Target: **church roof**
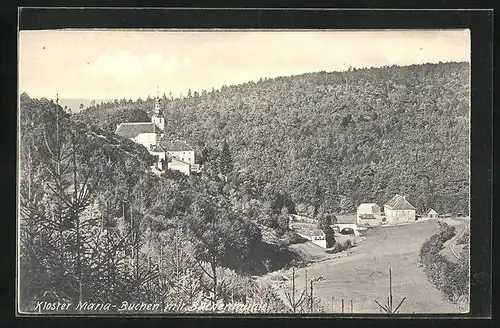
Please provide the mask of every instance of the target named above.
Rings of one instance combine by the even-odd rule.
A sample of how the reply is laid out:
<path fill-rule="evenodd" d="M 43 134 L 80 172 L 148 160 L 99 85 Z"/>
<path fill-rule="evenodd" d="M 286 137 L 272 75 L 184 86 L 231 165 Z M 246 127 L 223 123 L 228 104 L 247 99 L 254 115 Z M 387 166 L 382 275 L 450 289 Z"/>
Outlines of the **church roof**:
<path fill-rule="evenodd" d="M 131 123 L 121 123 L 116 129 L 115 133 L 123 137 L 128 138 L 133 138 L 142 133 L 154 133 L 159 132 L 157 128 L 154 123 L 150 122 L 133 122 Z"/>
<path fill-rule="evenodd" d="M 162 147 L 167 151 L 193 151 L 195 150 L 184 141 L 180 140 L 174 140 L 169 142 L 164 142 L 162 143 Z"/>
<path fill-rule="evenodd" d="M 165 152 L 165 150 L 162 146 L 158 144 L 159 145 L 155 145 L 151 151 L 152 152 Z"/>
<path fill-rule="evenodd" d="M 416 208 L 408 202 L 403 196 L 396 194 L 395 196 L 384 205 L 390 209 L 395 210 L 413 210 Z"/>

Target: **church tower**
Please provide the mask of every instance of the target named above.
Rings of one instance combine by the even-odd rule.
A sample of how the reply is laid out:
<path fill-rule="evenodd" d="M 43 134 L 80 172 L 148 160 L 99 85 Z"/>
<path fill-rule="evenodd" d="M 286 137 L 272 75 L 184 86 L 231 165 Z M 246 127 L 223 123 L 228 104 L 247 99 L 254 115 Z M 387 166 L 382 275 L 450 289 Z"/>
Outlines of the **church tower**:
<path fill-rule="evenodd" d="M 152 116 L 152 123 L 155 123 L 162 132 L 164 131 L 164 125 L 165 123 L 160 103 L 159 91 L 157 88 L 157 96 L 155 99 L 155 105 L 154 112 Z"/>

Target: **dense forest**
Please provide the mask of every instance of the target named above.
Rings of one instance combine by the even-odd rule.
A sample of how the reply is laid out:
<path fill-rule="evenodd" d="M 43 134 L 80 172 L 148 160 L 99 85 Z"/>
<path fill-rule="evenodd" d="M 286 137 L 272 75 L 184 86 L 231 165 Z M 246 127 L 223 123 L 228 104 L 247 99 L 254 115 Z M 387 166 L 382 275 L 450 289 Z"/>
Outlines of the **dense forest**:
<path fill-rule="evenodd" d="M 469 103 L 469 85 L 470 71 L 468 63 L 441 63 L 351 70 L 345 72 L 320 72 L 258 81 L 199 93 L 189 91 L 186 97 L 174 99 L 163 94 L 162 103 L 165 112 L 167 136 L 186 140 L 196 147 L 200 160 L 207 159 L 225 140 L 233 153 L 235 171 L 251 175 L 253 186 L 263 200 L 270 200 L 276 192 L 290 197 L 298 211 L 312 216 L 322 209 L 339 213 L 352 212 L 360 202 L 375 202 L 382 205 L 396 193 L 405 194 L 421 214 L 432 207 L 440 213 L 468 213 L 470 108 Z M 140 121 L 152 113 L 154 99 L 132 101 L 123 99 L 88 108 L 77 116 L 79 120 L 112 132 L 122 121 Z"/>
<path fill-rule="evenodd" d="M 366 69 L 330 73 L 322 72 L 259 81 L 200 93 L 190 92 L 180 100 L 163 95 L 166 138 L 181 138 L 194 146 L 203 165 L 202 174 L 187 177 L 175 170 L 156 175 L 149 169 L 155 160 L 145 148 L 114 134 L 116 125 L 123 122 L 149 120 L 155 99 L 133 101 L 124 99 L 92 106 L 73 116 L 52 101 L 21 95 L 20 104 L 20 226 L 20 309 L 33 312 L 39 300 L 118 302 L 122 300 L 193 304 L 202 300 L 215 304 L 265 302 L 269 306 L 265 312 L 285 312 L 287 308 L 271 287 L 258 285 L 251 276 L 291 265 L 297 260 L 287 247 L 297 237 L 288 230 L 288 213 L 300 213 L 333 223 L 335 213 L 350 212 L 361 202 L 374 201 L 382 205 L 396 193 L 406 194 L 421 212 L 431 207 L 441 212 L 468 213 L 469 155 L 469 66 L 466 62 Z M 281 243 L 269 243 L 264 236 L 270 228 L 280 239 Z"/>

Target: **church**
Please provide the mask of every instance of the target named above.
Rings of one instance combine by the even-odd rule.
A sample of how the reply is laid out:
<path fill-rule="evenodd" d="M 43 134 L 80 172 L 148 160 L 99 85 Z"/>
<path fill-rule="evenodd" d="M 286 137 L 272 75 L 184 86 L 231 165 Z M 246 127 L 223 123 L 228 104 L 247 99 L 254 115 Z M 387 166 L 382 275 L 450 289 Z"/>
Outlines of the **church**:
<path fill-rule="evenodd" d="M 184 141 L 180 140 L 174 140 L 170 141 L 164 140 L 165 119 L 161 107 L 159 93 L 158 91 L 155 100 L 154 111 L 150 122 L 125 122 L 118 125 L 115 132 L 116 134 L 142 145 L 153 155 L 159 157 L 155 167 L 159 170 L 164 170 L 165 163 L 167 163 L 167 168 L 173 170 L 179 171 L 189 176 L 193 172 L 200 173 L 200 167 L 195 160 L 195 150 Z"/>

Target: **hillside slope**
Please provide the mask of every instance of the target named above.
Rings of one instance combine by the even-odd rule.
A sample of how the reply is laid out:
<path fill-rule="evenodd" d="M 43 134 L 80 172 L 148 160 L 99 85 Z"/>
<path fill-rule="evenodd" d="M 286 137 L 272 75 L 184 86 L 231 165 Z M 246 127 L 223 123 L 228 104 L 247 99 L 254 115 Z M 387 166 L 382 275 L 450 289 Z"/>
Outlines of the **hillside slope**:
<path fill-rule="evenodd" d="M 195 146 L 200 154 L 206 157 L 226 140 L 234 156 L 235 169 L 248 171 L 254 183 L 253 187 L 265 200 L 277 192 L 289 194 L 302 213 L 312 215 L 321 208 L 343 212 L 352 211 L 359 202 L 376 202 L 382 205 L 396 193 L 404 194 L 421 212 L 431 207 L 440 212 L 467 212 L 469 180 L 469 79 L 470 71 L 468 63 L 441 63 L 400 67 L 396 66 L 339 72 L 322 72 L 270 79 L 222 88 L 211 92 L 194 93 L 183 99 L 161 98 L 165 111 L 167 136 L 185 139 Z M 153 99 L 127 103 L 127 107 L 150 112 L 153 108 Z M 92 120 L 97 123 L 99 119 L 95 107 L 81 113 L 92 113 Z M 118 108 L 111 103 L 104 108 Z"/>

